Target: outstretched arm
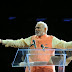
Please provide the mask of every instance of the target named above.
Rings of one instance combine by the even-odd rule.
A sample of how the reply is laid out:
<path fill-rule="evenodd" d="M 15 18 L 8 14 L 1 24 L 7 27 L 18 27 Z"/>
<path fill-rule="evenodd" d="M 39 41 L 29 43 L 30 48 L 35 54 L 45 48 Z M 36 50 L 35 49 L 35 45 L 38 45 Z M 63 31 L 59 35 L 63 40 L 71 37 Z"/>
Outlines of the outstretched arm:
<path fill-rule="evenodd" d="M 30 46 L 31 37 L 29 37 L 24 39 L 22 38 L 17 40 L 13 40 L 9 39 L 3 40 L 0 39 L 0 43 L 3 43 L 1 44 L 6 46 L 4 47 L 12 47 L 16 48 L 21 47 L 26 47 Z"/>
<path fill-rule="evenodd" d="M 55 37 L 54 36 L 52 42 L 52 46 L 53 48 L 62 49 L 72 49 L 72 41 L 68 42 L 67 42 L 63 40 L 61 40 Z"/>
<path fill-rule="evenodd" d="M 61 40 L 55 37 L 54 36 L 52 42 L 52 46 L 53 48 L 62 49 L 72 49 L 72 41 L 68 42 L 67 42 L 63 40 Z M 67 51 L 67 56 L 69 56 L 67 59 L 66 60 L 66 66 L 71 62 L 72 58 L 72 53 L 70 53 L 70 56 L 69 54 L 69 51 Z"/>

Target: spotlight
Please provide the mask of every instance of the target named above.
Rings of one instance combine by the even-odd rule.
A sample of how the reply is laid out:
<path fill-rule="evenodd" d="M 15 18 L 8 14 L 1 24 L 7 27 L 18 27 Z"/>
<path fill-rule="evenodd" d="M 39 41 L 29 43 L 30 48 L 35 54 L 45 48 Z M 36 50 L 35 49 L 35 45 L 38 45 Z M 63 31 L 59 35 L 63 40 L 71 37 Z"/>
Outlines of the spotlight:
<path fill-rule="evenodd" d="M 16 18 L 17 17 L 10 17 L 7 19 L 12 20 Z"/>
<path fill-rule="evenodd" d="M 43 21 L 47 20 L 47 18 L 37 18 L 36 21 Z"/>
<path fill-rule="evenodd" d="M 68 22 L 72 21 L 72 18 L 64 18 L 64 21 L 68 21 Z"/>

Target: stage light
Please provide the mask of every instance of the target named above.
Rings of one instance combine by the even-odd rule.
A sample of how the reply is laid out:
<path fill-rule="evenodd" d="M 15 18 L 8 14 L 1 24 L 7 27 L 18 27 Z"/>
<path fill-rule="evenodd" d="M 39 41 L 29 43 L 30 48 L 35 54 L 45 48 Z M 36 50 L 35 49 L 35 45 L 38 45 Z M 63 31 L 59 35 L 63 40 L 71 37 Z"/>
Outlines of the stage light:
<path fill-rule="evenodd" d="M 10 17 L 7 19 L 11 20 L 16 19 L 16 17 Z"/>
<path fill-rule="evenodd" d="M 72 21 L 70 20 L 63 20 L 66 21 Z"/>
<path fill-rule="evenodd" d="M 72 21 L 72 18 L 64 18 L 64 21 L 69 21 L 67 22 Z"/>
<path fill-rule="evenodd" d="M 47 20 L 47 18 L 37 18 L 36 21 L 43 21 Z"/>

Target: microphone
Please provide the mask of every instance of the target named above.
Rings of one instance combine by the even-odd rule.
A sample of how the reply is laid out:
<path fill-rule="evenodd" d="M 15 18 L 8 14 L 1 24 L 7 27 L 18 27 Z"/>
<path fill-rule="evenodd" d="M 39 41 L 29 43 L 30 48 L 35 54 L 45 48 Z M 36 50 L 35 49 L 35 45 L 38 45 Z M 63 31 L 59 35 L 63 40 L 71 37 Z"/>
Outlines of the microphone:
<path fill-rule="evenodd" d="M 43 44 L 42 43 L 41 46 L 43 50 L 44 52 L 45 50 L 44 51 L 45 48 Z"/>
<path fill-rule="evenodd" d="M 35 40 L 33 40 L 33 44 L 36 49 L 36 44 Z"/>

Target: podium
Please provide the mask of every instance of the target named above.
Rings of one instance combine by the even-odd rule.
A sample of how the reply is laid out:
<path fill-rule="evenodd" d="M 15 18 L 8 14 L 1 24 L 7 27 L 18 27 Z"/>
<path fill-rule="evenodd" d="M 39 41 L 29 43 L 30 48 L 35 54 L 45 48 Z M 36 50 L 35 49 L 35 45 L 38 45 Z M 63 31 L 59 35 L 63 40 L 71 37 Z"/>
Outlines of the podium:
<path fill-rule="evenodd" d="M 57 65 L 58 68 L 56 72 L 65 72 L 66 60 L 67 54 L 64 52 L 71 51 L 72 51 L 72 49 L 51 49 L 53 48 L 49 49 L 48 48 L 46 49 L 28 49 L 30 48 L 26 49 L 28 48 L 22 48 L 24 49 L 19 48 L 16 53 L 14 60 L 12 63 L 12 67 L 28 67 L 28 71 L 31 72 L 31 71 L 30 67 L 33 66 L 31 67 L 36 66 L 55 66 L 56 67 Z"/>

